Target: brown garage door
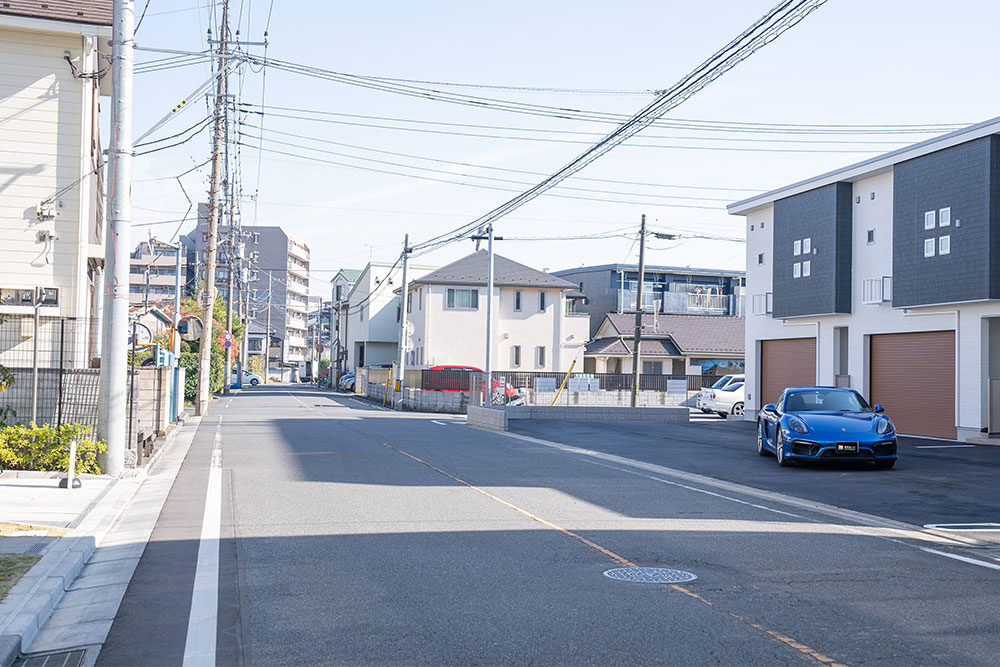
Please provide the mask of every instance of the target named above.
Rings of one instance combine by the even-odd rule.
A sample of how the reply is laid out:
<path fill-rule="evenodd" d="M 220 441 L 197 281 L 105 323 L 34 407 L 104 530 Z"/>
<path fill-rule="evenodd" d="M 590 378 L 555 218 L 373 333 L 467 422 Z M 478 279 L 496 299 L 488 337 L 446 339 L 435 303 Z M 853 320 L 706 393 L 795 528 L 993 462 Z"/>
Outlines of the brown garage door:
<path fill-rule="evenodd" d="M 816 384 L 816 345 L 815 338 L 797 338 L 795 339 L 769 340 L 761 341 L 761 406 L 776 402 L 783 390 L 791 386 L 812 386 Z"/>
<path fill-rule="evenodd" d="M 955 424 L 955 331 L 937 331 L 912 333 L 872 335 L 870 339 L 870 401 L 883 405 L 900 433 L 953 439 L 957 436 Z"/>

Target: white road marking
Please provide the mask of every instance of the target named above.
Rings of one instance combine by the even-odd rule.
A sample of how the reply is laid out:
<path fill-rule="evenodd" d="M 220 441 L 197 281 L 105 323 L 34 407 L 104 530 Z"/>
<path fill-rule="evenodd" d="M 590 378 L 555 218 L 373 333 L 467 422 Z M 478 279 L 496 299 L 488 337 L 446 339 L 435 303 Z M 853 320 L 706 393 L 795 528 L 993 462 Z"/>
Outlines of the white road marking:
<path fill-rule="evenodd" d="M 919 549 L 925 552 L 942 556 L 952 559 L 982 567 L 995 570 L 1000 570 L 1000 564 L 992 563 L 968 557 L 941 551 L 925 547 L 919 547 Z"/>
<path fill-rule="evenodd" d="M 218 583 L 219 577 L 222 493 L 222 463 L 221 434 L 222 418 L 221 415 L 215 434 L 198 555 L 183 662 L 183 667 L 201 667 L 216 664 L 216 652 L 218 617 Z"/>
<path fill-rule="evenodd" d="M 915 448 L 920 449 L 936 449 L 959 448 L 973 448 L 977 445 L 961 444 L 963 445 L 942 445 L 920 446 L 915 446 Z"/>

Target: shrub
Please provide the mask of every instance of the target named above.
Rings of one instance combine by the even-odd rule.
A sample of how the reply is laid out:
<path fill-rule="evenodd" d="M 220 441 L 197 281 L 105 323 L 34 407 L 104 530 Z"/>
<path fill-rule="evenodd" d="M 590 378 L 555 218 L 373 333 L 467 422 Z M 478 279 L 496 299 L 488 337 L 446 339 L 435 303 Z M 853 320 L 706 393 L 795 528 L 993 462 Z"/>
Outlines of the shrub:
<path fill-rule="evenodd" d="M 185 380 L 184 395 L 185 401 L 192 402 L 196 401 L 199 362 L 197 353 L 191 352 L 182 352 L 179 357 L 179 365 L 185 369 Z"/>
<path fill-rule="evenodd" d="M 49 425 L 34 425 L 28 426 L 20 424 L 0 428 L 0 463 L 4 467 L 17 470 L 64 471 L 68 469 L 70 441 L 77 439 L 77 449 L 76 472 L 100 474 L 101 470 L 96 456 L 106 450 L 106 444 L 102 441 L 95 441 L 90 435 L 91 427 L 78 424 L 65 424 L 57 428 Z"/>

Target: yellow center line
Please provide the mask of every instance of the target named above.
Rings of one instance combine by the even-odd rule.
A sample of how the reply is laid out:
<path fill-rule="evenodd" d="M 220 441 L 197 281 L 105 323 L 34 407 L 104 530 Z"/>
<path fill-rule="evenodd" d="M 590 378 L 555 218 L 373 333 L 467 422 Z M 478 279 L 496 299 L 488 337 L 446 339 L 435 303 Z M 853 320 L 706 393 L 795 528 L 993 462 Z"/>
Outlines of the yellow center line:
<path fill-rule="evenodd" d="M 499 503 L 551 529 L 570 537 L 607 556 L 618 563 L 627 567 L 637 568 L 638 566 L 624 557 L 574 532 L 559 526 L 481 488 L 463 480 L 414 455 L 382 442 L 383 446 L 407 457 L 459 484 Z M 840 663 L 789 637 L 761 626 L 738 614 L 722 611 L 728 616 L 796 650 L 803 657 L 831 667 L 846 667 Z M 685 587 L 675 584 L 667 584 L 669 588 L 688 596 L 714 609 L 713 603 Z"/>
<path fill-rule="evenodd" d="M 295 400 L 303 406 L 311 410 L 315 409 L 301 400 L 291 392 L 286 390 L 287 393 Z"/>

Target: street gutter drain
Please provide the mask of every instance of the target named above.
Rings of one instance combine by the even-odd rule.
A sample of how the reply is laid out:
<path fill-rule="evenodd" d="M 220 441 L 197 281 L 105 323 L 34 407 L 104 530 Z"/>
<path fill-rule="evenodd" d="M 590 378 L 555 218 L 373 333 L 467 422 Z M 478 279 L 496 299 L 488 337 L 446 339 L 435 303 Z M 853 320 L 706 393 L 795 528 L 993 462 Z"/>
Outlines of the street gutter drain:
<path fill-rule="evenodd" d="M 688 582 L 697 579 L 696 575 L 692 573 L 675 569 L 646 567 L 625 567 L 609 569 L 603 573 L 607 577 L 618 580 L 639 583 L 646 583 L 667 584 Z"/>

